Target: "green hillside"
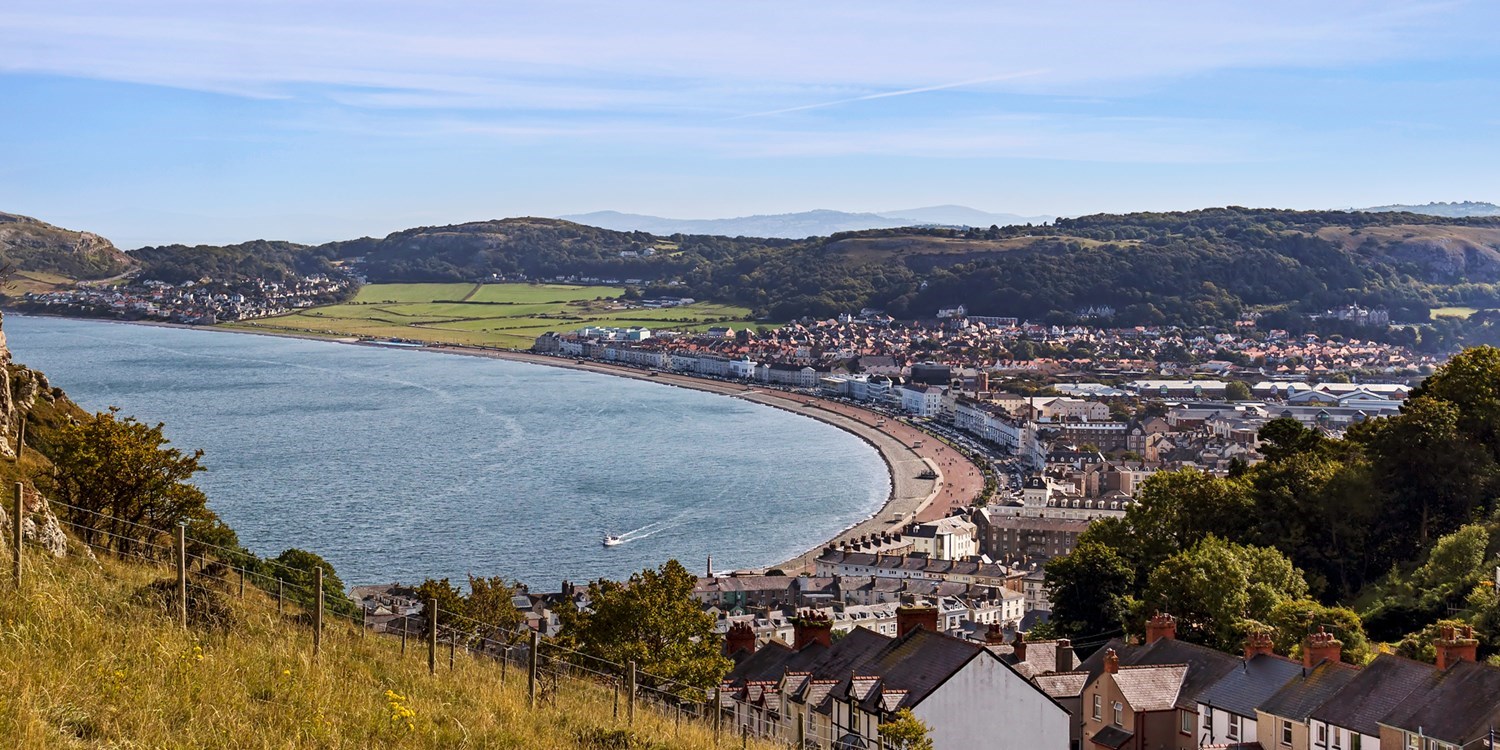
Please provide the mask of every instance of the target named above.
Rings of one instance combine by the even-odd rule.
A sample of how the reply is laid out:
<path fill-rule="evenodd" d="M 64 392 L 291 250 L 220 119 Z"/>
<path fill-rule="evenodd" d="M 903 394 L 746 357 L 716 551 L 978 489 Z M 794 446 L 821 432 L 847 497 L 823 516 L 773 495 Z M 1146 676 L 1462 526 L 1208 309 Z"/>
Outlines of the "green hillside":
<path fill-rule="evenodd" d="M 614 716 L 614 692 L 599 684 L 564 677 L 553 685 L 536 708 L 528 708 L 525 674 L 516 668 L 503 675 L 496 662 L 459 653 L 450 669 L 445 648 L 436 675 L 428 675 L 425 649 L 414 646 L 403 656 L 399 638 L 359 634 L 355 625 L 328 624 L 319 656 L 312 655 L 311 631 L 298 610 L 277 616 L 275 601 L 252 588 L 243 601 L 227 590 L 221 597 L 231 627 L 180 629 L 166 610 L 142 593 L 164 570 L 102 556 L 97 561 L 76 555 L 58 559 L 28 549 L 22 590 L 0 598 L 0 735 L 7 746 L 43 748 L 374 748 L 713 748 L 712 727 L 640 707 L 633 730 Z"/>

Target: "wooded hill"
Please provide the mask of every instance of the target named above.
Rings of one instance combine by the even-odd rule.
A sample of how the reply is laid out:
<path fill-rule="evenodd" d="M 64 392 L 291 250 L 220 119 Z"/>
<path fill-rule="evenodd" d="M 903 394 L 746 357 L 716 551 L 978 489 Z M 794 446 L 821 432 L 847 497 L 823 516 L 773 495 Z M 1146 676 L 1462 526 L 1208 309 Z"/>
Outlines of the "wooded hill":
<path fill-rule="evenodd" d="M 373 282 L 475 281 L 498 277 L 550 278 L 571 276 L 640 281 L 648 294 L 674 294 L 749 306 L 760 316 L 782 320 L 878 307 L 899 318 L 931 317 L 939 307 L 964 304 L 971 313 L 1065 323 L 1079 319 L 1080 309 L 1107 307 L 1116 311 L 1094 321 L 1103 325 L 1226 325 L 1251 312 L 1263 314 L 1265 326 L 1305 328 L 1307 314 L 1349 304 L 1387 308 L 1394 323 L 1425 324 L 1433 307 L 1500 308 L 1500 218 L 1447 218 L 1396 212 L 1298 211 L 1231 207 L 1182 212 L 1083 216 L 1046 225 L 977 229 L 882 229 L 795 240 L 618 232 L 551 219 L 521 218 L 409 229 L 389 235 L 314 246 L 260 241 L 225 247 L 158 247 L 133 252 L 144 275 L 170 279 L 239 274 L 267 276 L 315 271 L 338 259 L 360 259 L 357 267 Z M 42 257 L 13 254 L 23 266 L 50 262 Z"/>

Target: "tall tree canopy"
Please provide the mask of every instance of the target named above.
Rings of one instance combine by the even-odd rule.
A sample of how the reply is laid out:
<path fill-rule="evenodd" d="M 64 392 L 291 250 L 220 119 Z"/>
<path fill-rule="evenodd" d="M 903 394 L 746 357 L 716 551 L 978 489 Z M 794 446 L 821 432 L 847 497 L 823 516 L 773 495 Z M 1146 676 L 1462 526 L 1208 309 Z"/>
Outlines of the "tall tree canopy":
<path fill-rule="evenodd" d="M 170 540 L 157 538 L 149 529 L 169 531 L 178 524 L 217 518 L 206 508 L 206 497 L 190 480 L 201 468 L 202 451 L 187 453 L 169 446 L 162 424 L 147 425 L 131 417 L 118 417 L 118 409 L 112 408 L 63 427 L 50 447 L 49 456 L 53 465 L 50 474 L 37 478 L 41 487 L 55 499 L 69 506 L 65 514 L 87 543 L 127 554 L 142 554 L 150 543 L 160 544 Z"/>
<path fill-rule="evenodd" d="M 588 590 L 589 607 L 584 610 L 565 608 L 560 611 L 561 637 L 579 651 L 619 664 L 634 660 L 641 671 L 694 689 L 715 686 L 731 664 L 722 654 L 722 643 L 714 628 L 714 619 L 691 597 L 697 579 L 674 559 L 655 569 L 647 569 L 632 575 L 627 582 L 602 580 L 591 583 Z M 662 689 L 673 689 L 674 685 L 661 685 Z"/>

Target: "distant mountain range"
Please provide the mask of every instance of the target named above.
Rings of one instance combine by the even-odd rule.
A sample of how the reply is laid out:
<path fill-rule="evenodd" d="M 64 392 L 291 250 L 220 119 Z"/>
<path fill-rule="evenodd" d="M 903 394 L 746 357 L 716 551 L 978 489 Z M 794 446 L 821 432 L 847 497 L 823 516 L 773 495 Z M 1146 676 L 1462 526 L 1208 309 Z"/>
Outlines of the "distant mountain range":
<path fill-rule="evenodd" d="M 1396 204 L 1358 209 L 1353 210 L 1365 212 L 1405 212 L 1451 218 L 1482 217 L 1500 216 L 1500 205 L 1486 202 L 1462 201 L 1464 202 L 1435 202 L 1419 205 Z"/>
<path fill-rule="evenodd" d="M 987 212 L 959 205 L 943 205 L 874 213 L 855 213 L 823 209 L 795 213 L 712 219 L 680 219 L 607 211 L 562 216 L 558 218 L 590 226 L 617 231 L 643 231 L 658 235 L 686 234 L 800 239 L 843 232 L 915 226 L 964 226 L 982 227 L 1045 223 L 1053 220 L 1053 216 L 1028 216 Z"/>

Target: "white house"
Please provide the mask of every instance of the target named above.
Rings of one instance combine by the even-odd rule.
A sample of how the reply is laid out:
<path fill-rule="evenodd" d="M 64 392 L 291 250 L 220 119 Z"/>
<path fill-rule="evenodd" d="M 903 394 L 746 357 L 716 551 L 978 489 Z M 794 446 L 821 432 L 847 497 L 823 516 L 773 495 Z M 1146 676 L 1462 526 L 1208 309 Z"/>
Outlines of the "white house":
<path fill-rule="evenodd" d="M 944 389 L 938 386 L 924 385 L 907 385 L 900 388 L 901 407 L 905 412 L 922 417 L 935 417 L 940 414 Z"/>

